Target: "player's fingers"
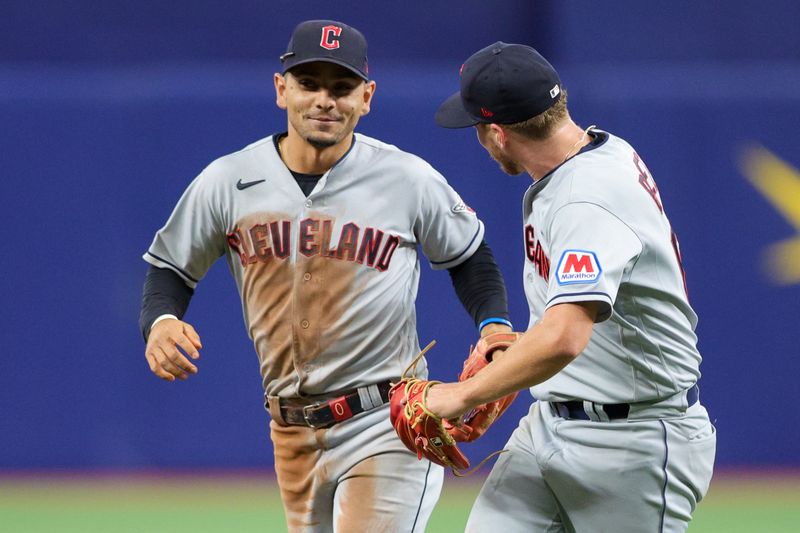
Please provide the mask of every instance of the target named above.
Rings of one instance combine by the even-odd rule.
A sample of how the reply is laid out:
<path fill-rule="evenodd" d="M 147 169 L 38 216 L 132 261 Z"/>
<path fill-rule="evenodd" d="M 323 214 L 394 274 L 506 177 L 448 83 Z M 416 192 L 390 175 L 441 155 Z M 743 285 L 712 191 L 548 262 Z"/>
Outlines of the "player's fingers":
<path fill-rule="evenodd" d="M 202 348 L 202 344 L 199 336 L 195 329 L 189 323 L 184 323 L 184 332 L 197 349 Z M 199 353 L 197 353 L 197 357 L 194 357 L 195 359 L 199 357 Z"/>
<path fill-rule="evenodd" d="M 170 358 L 173 363 L 184 370 L 190 373 L 197 373 L 197 367 L 190 362 L 185 356 L 176 349 L 170 354 Z M 192 352 L 196 352 L 194 346 L 188 338 L 184 337 L 176 340 L 176 344 L 187 353 L 191 356 Z"/>
<path fill-rule="evenodd" d="M 185 335 L 177 338 L 176 343 L 181 349 L 193 359 L 199 359 L 199 352 L 196 345 L 189 335 Z"/>
<path fill-rule="evenodd" d="M 164 362 L 169 360 L 168 354 L 170 350 L 176 350 L 173 343 L 167 339 L 163 339 L 151 338 L 148 343 L 148 346 L 146 352 L 163 371 L 170 371 L 165 367 Z"/>
<path fill-rule="evenodd" d="M 154 356 L 149 353 L 145 353 L 145 356 L 148 363 L 149 367 L 152 372 L 155 372 L 157 367 L 158 367 L 157 363 L 155 360 Z"/>
<path fill-rule="evenodd" d="M 165 371 L 158 362 L 155 355 L 151 352 L 146 353 L 146 358 L 150 367 L 151 371 L 158 377 L 167 381 L 174 381 L 175 377 L 171 374 Z"/>
<path fill-rule="evenodd" d="M 169 351 L 161 350 L 156 353 L 156 358 L 162 369 L 175 377 L 182 379 L 186 379 L 188 377 L 185 371 L 175 364 L 171 357 Z M 171 351 L 177 352 L 176 348 L 172 347 Z"/>
<path fill-rule="evenodd" d="M 186 372 L 176 365 L 169 359 L 165 359 L 159 362 L 163 369 L 174 377 L 179 379 L 186 380 L 188 376 Z"/>

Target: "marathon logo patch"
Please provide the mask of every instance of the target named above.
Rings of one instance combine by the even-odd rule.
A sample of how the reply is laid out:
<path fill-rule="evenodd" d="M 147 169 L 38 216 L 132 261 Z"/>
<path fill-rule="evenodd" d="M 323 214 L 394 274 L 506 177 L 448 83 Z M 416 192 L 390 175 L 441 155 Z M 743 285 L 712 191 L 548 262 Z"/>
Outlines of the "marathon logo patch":
<path fill-rule="evenodd" d="M 586 284 L 594 282 L 601 276 L 602 269 L 595 253 L 591 251 L 581 250 L 565 250 L 559 261 L 556 273 L 558 285 L 581 284 Z"/>

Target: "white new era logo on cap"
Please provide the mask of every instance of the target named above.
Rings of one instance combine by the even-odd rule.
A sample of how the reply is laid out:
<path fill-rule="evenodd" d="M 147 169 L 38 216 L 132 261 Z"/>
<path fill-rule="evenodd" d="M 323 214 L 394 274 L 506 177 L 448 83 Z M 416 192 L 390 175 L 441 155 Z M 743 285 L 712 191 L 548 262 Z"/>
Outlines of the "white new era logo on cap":
<path fill-rule="evenodd" d="M 560 89 L 558 85 L 556 85 L 550 90 L 550 94 L 551 98 L 555 98 L 560 93 Z"/>

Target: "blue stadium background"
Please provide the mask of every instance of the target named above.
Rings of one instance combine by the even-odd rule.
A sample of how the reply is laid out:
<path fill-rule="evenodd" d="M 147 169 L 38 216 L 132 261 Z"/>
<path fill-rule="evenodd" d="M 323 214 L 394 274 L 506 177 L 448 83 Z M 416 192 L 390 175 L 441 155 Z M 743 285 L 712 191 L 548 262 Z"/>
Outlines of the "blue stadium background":
<path fill-rule="evenodd" d="M 379 85 L 372 113 L 360 123 L 360 130 L 422 156 L 443 172 L 487 223 L 487 237 L 507 277 L 513 320 L 521 327 L 528 319 L 522 287 L 521 196 L 529 180 L 504 176 L 479 147 L 472 131 L 444 131 L 431 120 L 437 104 L 457 88 L 457 68 L 474 51 L 497 40 L 532 44 L 551 59 L 568 87 L 573 118 L 583 125 L 595 124 L 629 139 L 652 170 L 682 246 L 692 302 L 700 316 L 700 348 L 704 356 L 701 393 L 719 429 L 719 468 L 799 468 L 799 284 L 779 281 L 763 267 L 763 253 L 772 244 L 795 237 L 800 228 L 752 185 L 741 161 L 749 146 L 760 146 L 793 168 L 800 167 L 795 128 L 800 114 L 800 4 L 786 0 L 755 2 L 582 2 L 536 1 L 384 2 L 148 1 L 71 2 L 4 0 L 0 20 L 0 215 L 3 253 L 0 257 L 0 470 L 56 469 L 271 468 L 272 459 L 256 357 L 245 333 L 235 287 L 222 261 L 216 264 L 195 295 L 188 317 L 201 333 L 205 345 L 199 374 L 185 383 L 166 384 L 149 374 L 136 322 L 145 264 L 140 257 L 187 183 L 211 160 L 285 127 L 284 114 L 275 107 L 271 78 L 294 24 L 308 18 L 337 18 L 360 28 L 369 39 L 371 73 Z M 418 303 L 421 342 L 440 340 L 430 359 L 433 377 L 453 378 L 476 332 L 452 292 L 448 275 L 425 268 Z M 490 438 L 466 447 L 474 460 L 499 447 L 530 403 L 525 392 Z M 799 195 L 783 201 L 800 205 Z"/>

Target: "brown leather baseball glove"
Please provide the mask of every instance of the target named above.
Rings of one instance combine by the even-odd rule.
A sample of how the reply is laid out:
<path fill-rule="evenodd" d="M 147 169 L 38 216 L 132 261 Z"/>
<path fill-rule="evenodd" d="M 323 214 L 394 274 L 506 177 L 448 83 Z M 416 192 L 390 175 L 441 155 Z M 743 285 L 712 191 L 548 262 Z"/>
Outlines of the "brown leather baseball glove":
<path fill-rule="evenodd" d="M 419 459 L 424 457 L 437 464 L 450 468 L 456 473 L 469 467 L 469 461 L 459 449 L 455 441 L 445 428 L 442 419 L 427 409 L 426 400 L 428 391 L 432 386 L 442 382 L 422 380 L 415 378 L 405 378 L 392 387 L 389 393 L 390 407 L 390 419 L 399 437 L 408 449 L 416 453 Z"/>
<path fill-rule="evenodd" d="M 446 420 L 443 425 L 449 434 L 455 441 L 464 442 L 471 442 L 483 435 L 497 418 L 501 416 L 513 402 L 519 393 L 515 392 L 492 402 L 480 405 L 464 415 L 454 423 Z M 464 364 L 463 369 L 459 377 L 459 382 L 468 380 L 491 363 L 494 351 L 507 349 L 521 337 L 520 333 L 513 332 L 511 333 L 494 333 L 480 339 L 469 355 Z"/>

